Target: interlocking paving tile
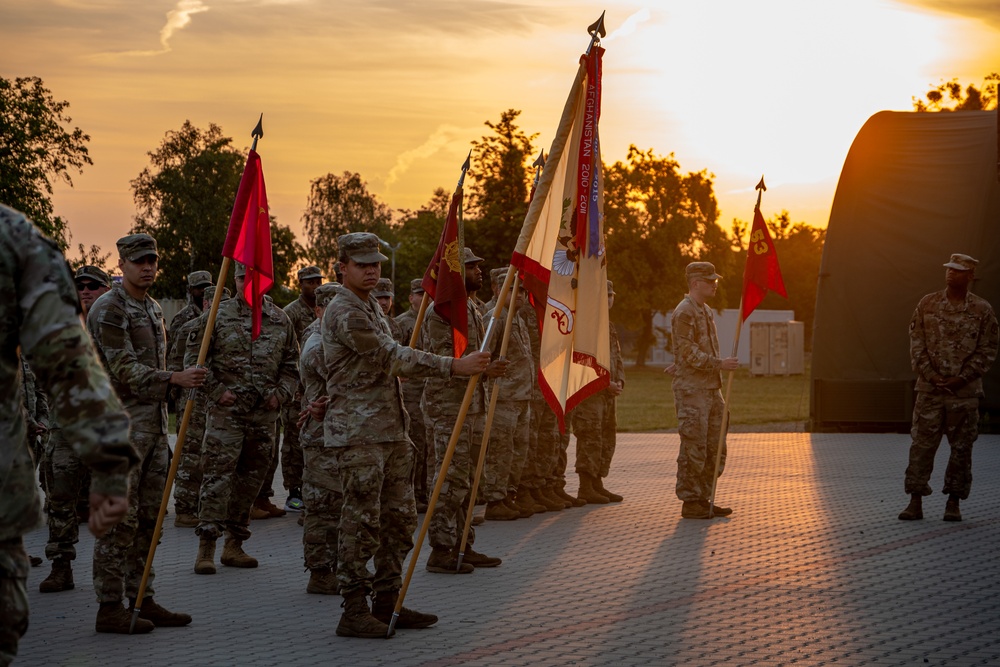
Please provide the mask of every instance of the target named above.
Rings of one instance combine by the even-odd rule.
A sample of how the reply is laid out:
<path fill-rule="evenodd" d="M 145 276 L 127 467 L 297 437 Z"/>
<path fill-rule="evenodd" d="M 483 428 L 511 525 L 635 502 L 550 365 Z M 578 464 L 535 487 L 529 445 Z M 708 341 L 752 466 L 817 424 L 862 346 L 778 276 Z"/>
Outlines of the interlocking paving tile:
<path fill-rule="evenodd" d="M 156 559 L 158 602 L 196 617 L 191 626 L 132 637 L 95 634 L 93 627 L 97 607 L 90 578 L 93 537 L 83 532 L 74 567 L 76 590 L 42 596 L 36 588 L 48 571 L 48 563 L 30 573 L 31 628 L 20 646 L 19 665 L 420 665 L 1000 665 L 1000 436 L 982 436 L 975 447 L 973 495 L 962 505 L 963 523 L 943 523 L 944 495 L 925 498 L 925 521 L 901 522 L 895 517 L 908 501 L 902 489 L 909 439 L 902 434 L 731 433 L 729 462 L 718 486 L 718 502 L 735 508 L 733 516 L 709 521 L 682 520 L 674 489 L 678 443 L 677 434 L 621 434 L 607 486 L 627 497 L 624 503 L 572 509 L 511 522 L 488 522 L 478 529 L 477 550 L 504 558 L 502 567 L 454 577 L 428 573 L 422 568 L 430 549 L 424 544 L 405 605 L 441 616 L 434 629 L 400 632 L 390 641 L 336 638 L 341 598 L 307 595 L 296 515 L 252 523 L 254 534 L 244 547 L 262 563 L 255 571 L 221 567 L 214 577 L 193 574 L 197 541 L 191 529 L 176 529 L 168 516 Z M 29 553 L 42 555 L 47 534 L 41 528 L 25 537 Z M 940 490 L 948 446 L 940 450 L 932 485 Z"/>

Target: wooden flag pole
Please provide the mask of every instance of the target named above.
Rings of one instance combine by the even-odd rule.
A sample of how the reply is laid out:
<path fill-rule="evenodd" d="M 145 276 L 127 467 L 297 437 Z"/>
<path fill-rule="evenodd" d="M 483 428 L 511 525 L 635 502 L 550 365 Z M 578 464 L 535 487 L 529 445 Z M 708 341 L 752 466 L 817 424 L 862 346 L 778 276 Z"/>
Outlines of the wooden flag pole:
<path fill-rule="evenodd" d="M 499 378 L 494 383 L 491 393 L 478 461 L 471 488 L 468 509 L 462 536 L 459 546 L 456 570 L 460 570 L 464 555 L 469 533 L 470 533 L 480 480 L 484 469 L 487 452 L 500 386 Z M 508 309 L 500 351 L 499 358 L 505 359 L 515 313 L 515 308 L 511 305 Z M 515 277 L 510 298 L 510 304 L 514 304 L 517 298 L 519 286 L 519 281 Z M 512 266 L 508 272 L 515 270 Z M 494 313 L 498 312 L 495 308 Z"/>
<path fill-rule="evenodd" d="M 141 609 L 143 599 L 160 537 L 170 495 L 186 440 L 187 432 L 194 406 L 197 388 L 191 388 L 188 393 L 184 412 L 177 436 L 170 467 L 167 476 L 156 522 L 141 581 L 137 593 L 128 634 L 132 634 Z M 226 256 L 223 260 L 217 284 L 202 340 L 197 363 L 198 368 L 204 366 L 213 331 L 217 313 L 232 260 Z"/>

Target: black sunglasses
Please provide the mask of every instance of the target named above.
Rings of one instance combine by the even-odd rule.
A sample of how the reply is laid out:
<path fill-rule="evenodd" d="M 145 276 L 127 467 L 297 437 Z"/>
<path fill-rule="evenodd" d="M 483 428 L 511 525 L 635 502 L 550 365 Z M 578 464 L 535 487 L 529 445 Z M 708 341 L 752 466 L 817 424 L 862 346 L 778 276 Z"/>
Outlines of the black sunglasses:
<path fill-rule="evenodd" d="M 90 281 L 77 281 L 76 284 L 77 289 L 81 291 L 86 290 L 95 291 L 105 286 L 101 283 Z"/>

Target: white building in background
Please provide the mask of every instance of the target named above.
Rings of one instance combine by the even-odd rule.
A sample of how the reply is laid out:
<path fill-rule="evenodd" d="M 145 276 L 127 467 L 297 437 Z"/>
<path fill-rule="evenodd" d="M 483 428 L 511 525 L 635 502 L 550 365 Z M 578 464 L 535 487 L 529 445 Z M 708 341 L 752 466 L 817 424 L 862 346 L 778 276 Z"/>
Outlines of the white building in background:
<path fill-rule="evenodd" d="M 737 356 L 741 365 L 748 366 L 751 360 L 750 349 L 750 324 L 756 322 L 786 322 L 794 319 L 794 310 L 764 310 L 758 309 L 753 312 L 743 326 L 740 338 Z M 650 356 L 646 363 L 653 365 L 669 365 L 674 360 L 670 350 L 670 313 L 656 313 L 653 319 L 653 329 L 656 341 L 650 351 Z M 729 356 L 732 350 L 739 314 L 739 309 L 725 309 L 715 312 L 715 319 L 722 356 Z"/>

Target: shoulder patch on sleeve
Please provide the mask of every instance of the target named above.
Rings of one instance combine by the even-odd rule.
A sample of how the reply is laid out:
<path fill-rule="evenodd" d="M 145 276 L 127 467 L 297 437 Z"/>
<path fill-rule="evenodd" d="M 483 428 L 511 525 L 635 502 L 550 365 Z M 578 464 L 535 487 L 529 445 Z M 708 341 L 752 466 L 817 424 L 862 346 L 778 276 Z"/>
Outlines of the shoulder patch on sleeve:
<path fill-rule="evenodd" d="M 125 314 L 120 309 L 109 306 L 102 309 L 99 314 L 98 321 L 102 326 L 106 324 L 120 328 L 125 329 L 127 325 Z"/>
<path fill-rule="evenodd" d="M 347 323 L 347 331 L 362 331 L 372 329 L 371 324 L 368 318 L 361 314 L 352 314 L 348 316 Z"/>

